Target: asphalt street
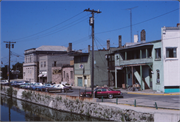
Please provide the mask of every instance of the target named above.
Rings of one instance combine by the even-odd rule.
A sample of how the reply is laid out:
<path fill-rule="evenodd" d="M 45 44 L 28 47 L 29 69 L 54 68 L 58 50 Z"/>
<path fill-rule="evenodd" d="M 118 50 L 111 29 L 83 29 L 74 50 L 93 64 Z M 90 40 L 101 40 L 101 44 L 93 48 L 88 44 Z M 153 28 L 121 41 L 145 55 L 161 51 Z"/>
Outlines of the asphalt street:
<path fill-rule="evenodd" d="M 158 95 L 147 95 L 131 94 L 123 93 L 123 98 L 117 98 L 119 99 L 113 98 L 114 99 L 103 98 L 103 102 L 106 102 L 115 103 L 116 105 L 117 101 L 119 105 L 120 104 L 130 105 L 134 106 L 136 100 L 136 106 L 148 107 L 152 107 L 155 108 L 155 103 L 156 103 L 158 108 L 173 109 L 175 109 L 180 110 L 180 99 L 179 95 L 172 95 L 168 96 Z M 73 88 L 73 90 L 71 90 L 66 93 L 62 92 L 63 93 L 55 92 L 58 94 L 73 96 L 80 96 L 78 95 L 86 89 L 83 89 Z M 102 102 L 102 99 L 97 99 L 97 102 Z M 89 91 L 88 89 L 87 91 Z"/>

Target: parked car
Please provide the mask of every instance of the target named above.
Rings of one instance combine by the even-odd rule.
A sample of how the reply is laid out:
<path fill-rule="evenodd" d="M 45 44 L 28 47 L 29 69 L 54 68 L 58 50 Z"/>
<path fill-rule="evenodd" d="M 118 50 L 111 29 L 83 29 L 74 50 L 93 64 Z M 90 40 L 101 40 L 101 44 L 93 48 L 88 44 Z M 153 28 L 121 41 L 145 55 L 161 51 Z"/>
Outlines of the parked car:
<path fill-rule="evenodd" d="M 36 90 L 39 86 L 43 86 L 43 84 L 41 83 L 36 83 L 30 86 L 31 91 L 32 90 Z"/>
<path fill-rule="evenodd" d="M 54 86 L 50 84 L 47 84 L 43 85 L 40 89 L 41 91 L 45 91 L 46 89 L 47 88 L 52 87 Z"/>
<path fill-rule="evenodd" d="M 65 92 L 68 90 L 70 89 L 62 84 L 55 84 L 51 87 L 46 87 L 45 91 L 48 92 L 53 91 L 57 91 L 58 89 L 61 93 L 64 89 L 64 93 Z"/>
<path fill-rule="evenodd" d="M 8 80 L 1 80 L 1 85 L 3 85 L 8 84 Z"/>
<path fill-rule="evenodd" d="M 24 81 L 14 81 L 11 85 L 11 86 L 18 87 L 26 82 Z"/>
<path fill-rule="evenodd" d="M 66 86 L 66 90 L 72 90 L 72 87 L 70 85 L 66 85 L 62 84 L 65 88 Z"/>
<path fill-rule="evenodd" d="M 107 98 L 112 99 L 114 97 L 123 97 L 123 95 L 121 91 L 119 90 L 114 90 L 108 87 L 99 87 L 94 90 L 95 98 L 101 98 L 102 96 L 105 97 L 109 97 Z M 80 96 L 86 96 L 87 98 L 87 96 L 91 97 L 92 96 L 92 92 L 82 92 Z"/>
<path fill-rule="evenodd" d="M 30 85 L 32 84 L 30 83 L 25 83 L 19 86 L 21 88 L 25 88 Z"/>
<path fill-rule="evenodd" d="M 27 89 L 30 89 L 31 87 L 32 86 L 36 83 L 34 82 L 30 82 L 32 83 L 27 83 L 25 87 L 23 88 Z"/>

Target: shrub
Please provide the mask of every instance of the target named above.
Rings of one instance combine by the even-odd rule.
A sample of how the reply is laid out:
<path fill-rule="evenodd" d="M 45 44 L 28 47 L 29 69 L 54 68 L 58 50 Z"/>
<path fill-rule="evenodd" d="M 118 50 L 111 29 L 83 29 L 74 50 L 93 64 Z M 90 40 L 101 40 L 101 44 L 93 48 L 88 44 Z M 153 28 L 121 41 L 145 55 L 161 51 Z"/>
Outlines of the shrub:
<path fill-rule="evenodd" d="M 12 96 L 13 90 L 12 86 L 10 86 L 7 90 L 7 94 L 10 96 Z"/>
<path fill-rule="evenodd" d="M 22 92 L 22 97 L 26 99 L 30 99 L 32 95 L 30 91 L 27 92 L 25 91 Z"/>

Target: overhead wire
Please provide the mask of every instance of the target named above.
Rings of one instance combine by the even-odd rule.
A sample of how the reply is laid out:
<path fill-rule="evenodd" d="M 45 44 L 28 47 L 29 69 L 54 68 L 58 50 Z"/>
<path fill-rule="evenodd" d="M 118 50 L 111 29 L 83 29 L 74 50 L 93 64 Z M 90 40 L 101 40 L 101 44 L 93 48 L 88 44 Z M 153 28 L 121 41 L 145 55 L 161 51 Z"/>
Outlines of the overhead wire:
<path fill-rule="evenodd" d="M 30 38 L 31 40 L 28 39 L 27 40 L 17 41 L 17 42 L 22 42 L 22 41 L 32 41 L 32 39 L 38 39 L 42 37 L 45 37 L 48 36 L 64 30 L 71 27 L 85 20 L 87 20 L 87 18 L 83 19 L 82 18 L 86 17 L 87 15 L 77 20 L 78 22 L 75 21 L 69 24 L 67 24 L 67 25 L 63 26 L 63 28 L 57 28 L 61 30 L 58 30 L 56 29 L 56 30 L 52 30 L 52 31 L 46 33 L 38 36 L 40 36 L 32 37 L 32 38 Z M 82 19 L 81 21 L 78 20 Z M 76 23 L 75 23 L 76 22 Z M 73 23 L 74 23 L 74 24 Z M 67 27 L 66 27 L 67 26 Z"/>
<path fill-rule="evenodd" d="M 133 26 L 146 22 L 157 18 L 165 15 L 171 13 L 180 9 L 180 8 L 176 8 L 178 9 L 175 9 L 171 11 L 165 13 L 155 17 L 145 20 L 135 24 L 132 24 L 132 26 Z M 97 34 L 106 33 L 119 30 L 126 28 L 129 28 L 131 26 L 125 26 L 120 28 L 119 28 L 107 31 L 99 32 L 95 34 Z"/>
<path fill-rule="evenodd" d="M 25 38 L 29 38 L 30 37 L 38 34 L 44 32 L 53 28 L 59 25 L 64 23 L 77 16 L 83 13 L 84 12 L 81 12 L 73 16 L 66 20 L 64 20 L 64 21 L 53 26 L 41 31 L 31 35 L 24 37 L 16 39 L 9 40 L 11 41 L 20 40 Z"/>

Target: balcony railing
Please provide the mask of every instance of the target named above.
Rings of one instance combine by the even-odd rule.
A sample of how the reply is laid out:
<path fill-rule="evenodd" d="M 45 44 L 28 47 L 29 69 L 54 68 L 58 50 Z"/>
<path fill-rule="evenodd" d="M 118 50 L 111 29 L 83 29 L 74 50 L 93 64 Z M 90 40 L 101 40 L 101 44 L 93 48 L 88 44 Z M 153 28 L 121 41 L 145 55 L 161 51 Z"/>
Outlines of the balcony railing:
<path fill-rule="evenodd" d="M 144 64 L 153 63 L 153 59 L 151 58 L 142 58 L 144 59 L 139 59 L 125 60 L 121 60 L 119 64 L 122 65 L 126 65 L 139 64 Z"/>

